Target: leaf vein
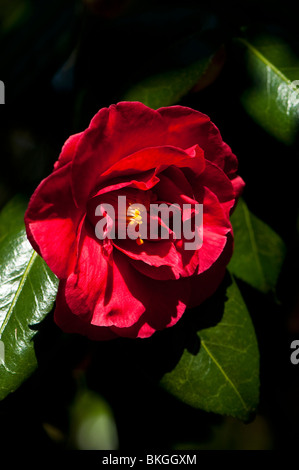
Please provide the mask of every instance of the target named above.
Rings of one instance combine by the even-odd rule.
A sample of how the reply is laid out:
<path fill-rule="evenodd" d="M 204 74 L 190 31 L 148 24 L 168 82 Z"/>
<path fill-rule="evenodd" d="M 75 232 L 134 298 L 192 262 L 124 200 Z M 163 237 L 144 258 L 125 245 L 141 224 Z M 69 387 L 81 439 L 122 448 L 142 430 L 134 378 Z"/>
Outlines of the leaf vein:
<path fill-rule="evenodd" d="M 37 252 L 33 251 L 27 266 L 22 276 L 17 290 L 15 294 L 14 295 L 13 299 L 3 322 L 0 329 L 0 338 L 9 320 L 11 314 L 13 310 L 20 295 L 22 289 L 26 280 L 26 278 L 37 256 Z"/>
<path fill-rule="evenodd" d="M 201 341 L 202 346 L 203 346 L 206 351 L 208 355 L 218 368 L 226 380 L 230 385 L 237 396 L 241 402 L 245 410 L 248 411 L 248 408 L 242 397 L 234 384 L 230 379 L 224 370 L 216 359 L 206 345 L 204 341 Z"/>
<path fill-rule="evenodd" d="M 240 42 L 244 44 L 248 49 L 252 53 L 258 57 L 265 65 L 272 69 L 273 72 L 277 75 L 285 82 L 289 84 L 292 82 L 272 63 L 260 52 L 246 40 L 242 38 L 240 38 Z"/>
<path fill-rule="evenodd" d="M 205 341 L 205 344 L 207 344 L 215 346 L 222 348 L 228 349 L 245 354 L 247 350 L 247 348 L 243 349 L 241 349 L 228 345 L 215 342 L 207 341 Z"/>

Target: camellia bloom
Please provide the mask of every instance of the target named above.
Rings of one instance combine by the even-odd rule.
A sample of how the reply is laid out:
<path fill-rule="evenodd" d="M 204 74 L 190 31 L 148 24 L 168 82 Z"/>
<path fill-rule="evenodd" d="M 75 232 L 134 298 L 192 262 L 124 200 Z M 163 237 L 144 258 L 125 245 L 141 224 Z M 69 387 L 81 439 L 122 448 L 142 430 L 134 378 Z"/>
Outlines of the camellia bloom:
<path fill-rule="evenodd" d="M 55 322 L 66 332 L 80 333 L 94 339 L 108 339 L 119 336 L 145 338 L 157 331 L 173 325 L 180 319 L 186 308 L 198 305 L 214 293 L 222 280 L 233 249 L 233 235 L 229 217 L 244 186 L 243 180 L 237 174 L 237 158 L 223 141 L 217 128 L 206 115 L 186 107 L 174 106 L 153 110 L 138 102 L 121 102 L 98 111 L 85 131 L 72 136 L 66 141 L 52 174 L 42 181 L 31 198 L 25 217 L 27 235 L 33 247 L 43 258 L 60 280 L 55 309 Z M 152 204 L 176 205 L 183 226 L 189 219 L 194 235 L 201 229 L 201 236 L 195 239 L 191 249 L 185 249 L 185 233 L 177 237 L 173 229 L 175 213 L 167 225 L 159 214 L 153 215 L 149 210 Z M 148 236 L 149 230 L 140 235 L 142 226 L 146 221 L 148 229 L 155 221 L 159 233 L 154 237 Z M 137 237 L 118 236 L 119 225 L 128 228 L 133 227 Z M 194 223 L 196 212 L 195 207 L 203 207 L 202 222 L 200 228 Z M 120 199 L 125 205 L 121 211 L 118 203 Z M 169 237 L 161 236 L 162 229 L 168 233 Z M 107 211 L 106 207 L 113 208 L 113 215 Z"/>

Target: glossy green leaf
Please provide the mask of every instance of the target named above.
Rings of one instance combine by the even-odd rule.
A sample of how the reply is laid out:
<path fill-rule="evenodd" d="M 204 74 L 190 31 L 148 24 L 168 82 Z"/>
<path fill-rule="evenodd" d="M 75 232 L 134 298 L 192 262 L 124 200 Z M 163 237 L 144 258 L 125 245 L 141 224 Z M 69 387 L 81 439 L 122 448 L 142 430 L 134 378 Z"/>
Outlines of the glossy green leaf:
<path fill-rule="evenodd" d="M 274 291 L 284 259 L 286 249 L 283 241 L 277 233 L 271 229 L 268 225 L 251 213 L 243 199 L 240 199 L 231 219 L 234 231 L 235 242 L 234 253 L 232 258 L 228 266 L 230 272 L 262 292 L 266 293 L 270 291 Z"/>
<path fill-rule="evenodd" d="M 291 51 L 290 47 L 279 38 L 267 37 L 261 37 L 252 42 L 240 38 L 236 42 L 240 56 L 238 60 L 238 76 L 246 85 L 246 89 L 242 92 L 241 100 L 245 109 L 252 118 L 269 133 L 278 140 L 290 145 L 295 141 L 299 128 L 299 58 Z M 244 64 L 246 69 L 246 74 L 242 73 L 242 67 L 239 67 L 240 62 Z"/>
<path fill-rule="evenodd" d="M 12 233 L 24 228 L 24 214 L 27 206 L 27 202 L 21 195 L 16 195 L 11 201 L 7 203 L 5 207 L 0 213 L 0 243 L 7 237 Z"/>
<path fill-rule="evenodd" d="M 194 354 L 185 349 L 180 360 L 174 369 L 163 377 L 161 384 L 165 389 L 184 402 L 196 408 L 224 415 L 230 415 L 245 421 L 248 420 L 257 407 L 259 396 L 259 353 L 254 329 L 248 311 L 235 281 L 232 278 L 232 282 L 227 289 L 223 315 L 220 321 L 213 327 L 199 330 L 197 334 L 200 340 L 199 352 Z"/>
<path fill-rule="evenodd" d="M 25 228 L 22 222 L 24 213 L 24 203 L 19 199 L 15 199 L 4 208 L 0 216 L 0 339 L 3 346 L 4 356 L 0 364 L 0 399 L 4 399 L 6 395 L 15 390 L 33 373 L 37 366 L 37 360 L 35 355 L 33 339 L 36 333 L 36 325 L 43 320 L 52 307 L 57 293 L 57 279 L 42 259 L 32 248 L 27 239 Z"/>
<path fill-rule="evenodd" d="M 224 62 L 224 48 L 222 47 L 215 52 L 195 62 L 188 66 L 170 70 L 159 74 L 148 77 L 128 90 L 122 99 L 129 101 L 139 101 L 148 106 L 154 109 L 165 106 L 169 106 L 175 104 L 192 89 L 198 91 L 212 82 L 218 74 Z"/>

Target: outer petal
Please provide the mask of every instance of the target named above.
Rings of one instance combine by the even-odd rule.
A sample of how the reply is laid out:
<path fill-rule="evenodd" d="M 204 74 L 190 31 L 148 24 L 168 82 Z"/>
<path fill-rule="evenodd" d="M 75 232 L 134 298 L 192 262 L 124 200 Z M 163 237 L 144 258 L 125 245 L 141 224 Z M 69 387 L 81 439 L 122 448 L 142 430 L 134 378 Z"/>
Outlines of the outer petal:
<path fill-rule="evenodd" d="M 54 165 L 54 170 L 56 170 L 63 166 L 72 161 L 79 141 L 83 134 L 83 132 L 72 135 L 72 136 L 69 137 L 63 146 L 58 160 Z"/>
<path fill-rule="evenodd" d="M 210 269 L 198 275 L 195 275 L 190 278 L 191 286 L 191 292 L 188 307 L 194 307 L 199 305 L 213 294 L 219 286 L 223 279 L 226 271 L 226 267 L 232 255 L 233 251 L 233 238 L 231 234 L 228 234 L 227 242 L 220 257 L 217 260 L 210 268 Z"/>
<path fill-rule="evenodd" d="M 114 164 L 120 160 L 144 148 L 159 145 L 165 145 L 165 127 L 161 118 L 157 112 L 138 102 L 122 102 L 107 108 L 102 108 L 93 118 L 88 129 L 86 130 L 78 146 L 73 168 L 73 186 L 76 199 L 79 204 L 84 203 L 94 189 L 97 182 L 97 177 Z M 78 181 L 80 188 L 82 184 L 81 191 L 78 193 Z M 95 173 L 95 167 L 97 170 L 97 176 Z"/>
<path fill-rule="evenodd" d="M 192 276 L 195 272 L 199 274 L 210 269 L 222 253 L 227 241 L 227 235 L 231 230 L 231 225 L 223 209 L 216 196 L 207 188 L 205 186 L 201 191 L 202 193 L 201 197 L 198 190 L 199 201 L 203 201 L 203 242 L 201 247 L 197 251 L 186 250 L 184 244 L 178 244 L 178 249 L 182 259 L 180 265 L 184 266 L 181 272 L 181 276 Z"/>
<path fill-rule="evenodd" d="M 196 198 L 198 194 L 198 189 L 204 186 L 209 188 L 216 196 L 226 214 L 228 219 L 229 219 L 231 209 L 235 202 L 235 192 L 233 184 L 232 184 L 234 180 L 231 181 L 224 172 L 218 166 L 211 162 L 207 161 L 206 167 L 204 172 L 196 178 L 193 179 L 192 183 L 195 193 Z"/>
<path fill-rule="evenodd" d="M 125 256 L 115 251 L 110 257 L 106 256 L 101 243 L 95 237 L 87 222 L 82 230 L 82 241 L 78 261 L 74 272 L 68 277 L 65 288 L 65 297 L 70 310 L 75 314 L 95 325 L 108 327 L 114 325 L 121 327 L 127 327 L 137 322 L 145 310 L 142 298 L 146 290 L 146 283 L 142 284 L 133 279 L 134 272 L 127 261 Z"/>
<path fill-rule="evenodd" d="M 159 108 L 158 112 L 163 118 L 164 122 L 167 126 L 167 144 L 177 146 L 185 149 L 193 145 L 198 144 L 204 150 L 205 158 L 213 162 L 221 168 L 230 178 L 234 177 L 238 164 L 236 156 L 232 153 L 231 149 L 227 144 L 223 142 L 219 129 L 211 122 L 209 117 L 195 110 L 186 107 L 178 106 Z"/>
<path fill-rule="evenodd" d="M 80 317 L 72 312 L 69 307 L 66 301 L 65 294 L 65 288 L 66 280 L 61 280 L 59 286 L 58 293 L 56 299 L 56 305 L 54 313 L 54 318 L 55 322 L 64 332 L 69 333 L 75 333 L 83 335 L 93 340 L 109 340 L 113 339 L 118 336 L 108 328 L 104 327 L 95 326 L 89 323 L 86 318 L 84 320 Z"/>
<path fill-rule="evenodd" d="M 231 180 L 234 190 L 235 194 L 235 198 L 239 198 L 241 196 L 245 186 L 245 182 L 243 180 L 240 176 L 238 176 Z"/>
<path fill-rule="evenodd" d="M 84 214 L 75 205 L 72 196 L 70 182 L 70 174 L 71 162 L 60 165 L 50 176 L 43 180 L 35 191 L 30 200 L 29 205 L 25 214 L 25 223 L 28 237 L 33 247 L 44 259 L 52 271 L 60 278 L 66 278 L 73 268 L 75 262 L 76 252 L 76 233 L 78 229 L 80 221 Z"/>
<path fill-rule="evenodd" d="M 173 146 L 183 149 L 187 149 L 197 144 L 204 150 L 206 159 L 214 162 L 228 174 L 230 178 L 234 178 L 237 167 L 237 160 L 228 145 L 224 143 L 217 127 L 210 121 L 209 117 L 197 111 L 181 106 L 175 106 L 153 110 L 138 102 L 122 102 L 107 108 L 102 108 L 92 120 L 89 127 L 83 134 L 77 147 L 76 155 L 74 159 L 73 174 L 73 186 L 76 200 L 80 204 L 84 202 L 95 188 L 97 181 L 96 176 L 93 170 L 97 167 L 97 175 L 101 174 L 117 162 L 128 156 L 145 148 L 164 145 Z M 82 185 L 80 193 L 76 190 Z"/>
<path fill-rule="evenodd" d="M 130 338 L 146 338 L 150 336 L 158 330 L 162 330 L 167 327 L 173 326 L 181 317 L 185 310 L 190 291 L 189 282 L 187 286 L 180 281 L 176 285 L 169 283 L 158 283 L 154 291 L 159 297 L 159 303 L 157 308 L 147 311 L 146 315 L 141 316 L 137 323 L 130 327 L 118 327 L 114 326 L 108 327 L 103 327 L 95 325 L 89 322 L 87 317 L 82 318 L 74 314 L 70 309 L 66 301 L 65 292 L 65 281 L 60 281 L 58 293 L 56 300 L 56 308 L 54 314 L 54 318 L 57 325 L 66 333 L 76 333 L 84 335 L 93 340 L 109 340 L 120 336 Z M 175 288 L 178 294 L 179 300 L 175 299 L 171 294 Z"/>
<path fill-rule="evenodd" d="M 146 310 L 145 314 L 140 318 L 138 322 L 129 328 L 124 328 L 120 329 L 112 326 L 111 330 L 121 336 L 126 337 L 133 338 L 137 337 L 142 338 L 146 338 L 150 336 L 155 332 L 172 326 L 177 323 L 185 311 L 190 295 L 190 284 L 189 280 L 182 279 L 173 281 L 156 281 L 149 279 L 147 281 L 147 299 L 145 300 Z M 142 276 L 138 273 L 138 278 Z"/>

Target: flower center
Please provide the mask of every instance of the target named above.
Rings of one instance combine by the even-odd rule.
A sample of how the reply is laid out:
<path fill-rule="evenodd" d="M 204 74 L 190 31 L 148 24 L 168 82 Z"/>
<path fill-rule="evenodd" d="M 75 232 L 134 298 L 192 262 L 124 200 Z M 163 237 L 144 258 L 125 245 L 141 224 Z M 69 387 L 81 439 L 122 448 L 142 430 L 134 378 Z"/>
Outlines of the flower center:
<path fill-rule="evenodd" d="M 128 208 L 127 213 L 127 221 L 129 225 L 135 225 L 137 229 L 143 222 L 142 223 L 142 218 L 141 211 L 137 208 L 130 207 Z M 144 242 L 140 235 L 136 238 L 136 242 L 139 246 L 143 244 Z M 129 203 L 129 207 L 131 205 L 131 203 Z"/>

